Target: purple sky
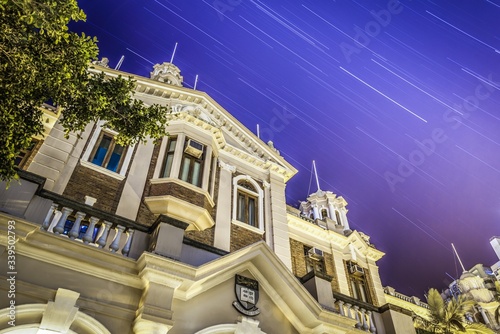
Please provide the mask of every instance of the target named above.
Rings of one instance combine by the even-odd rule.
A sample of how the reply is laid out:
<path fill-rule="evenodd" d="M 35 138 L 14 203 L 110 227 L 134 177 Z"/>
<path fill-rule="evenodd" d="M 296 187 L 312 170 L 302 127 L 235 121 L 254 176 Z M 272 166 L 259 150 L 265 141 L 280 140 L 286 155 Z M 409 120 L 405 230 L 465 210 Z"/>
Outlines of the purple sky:
<path fill-rule="evenodd" d="M 392 286 L 402 293 L 421 296 L 430 287 L 442 288 L 450 281 L 445 272 L 455 277 L 461 273 L 450 244 L 454 243 L 467 269 L 478 263 L 493 264 L 497 259 L 489 244 L 489 237 L 499 235 L 500 203 L 500 0 L 392 1 L 325 1 L 202 0 L 154 1 L 84 1 L 79 2 L 88 16 L 87 22 L 74 25 L 73 29 L 98 37 L 101 56 L 109 57 L 111 68 L 125 55 L 121 70 L 148 77 L 154 64 L 170 60 L 175 43 L 179 43 L 174 62 L 181 70 L 186 86 L 192 86 L 198 73 L 198 89 L 206 92 L 251 130 L 260 124 L 262 140 L 272 140 L 283 156 L 300 171 L 287 185 L 287 202 L 294 206 L 317 188 L 310 183 L 312 160 L 316 160 L 321 187 L 347 199 L 351 227 L 367 233 L 375 245 L 387 254 L 379 263 L 383 284 Z"/>

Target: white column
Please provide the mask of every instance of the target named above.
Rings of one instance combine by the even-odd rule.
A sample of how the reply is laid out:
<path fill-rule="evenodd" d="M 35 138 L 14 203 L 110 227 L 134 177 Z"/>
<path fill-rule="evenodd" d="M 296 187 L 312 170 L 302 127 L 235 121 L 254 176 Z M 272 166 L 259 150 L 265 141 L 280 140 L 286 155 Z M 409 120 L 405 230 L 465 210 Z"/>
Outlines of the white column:
<path fill-rule="evenodd" d="M 46 216 L 43 224 L 42 225 L 42 229 L 47 230 L 48 230 L 49 227 L 51 222 L 51 219 L 54 213 L 58 206 L 58 204 L 54 203 L 53 202 Z"/>
<path fill-rule="evenodd" d="M 126 242 L 121 252 L 124 256 L 128 256 L 129 251 L 130 251 L 132 241 L 133 233 L 134 235 L 134 230 L 129 228 L 127 232 L 128 237 Z"/>
<path fill-rule="evenodd" d="M 270 183 L 269 183 L 265 181 L 263 182 L 264 190 L 264 209 L 265 229 L 266 233 L 265 234 L 266 242 L 270 248 L 274 250 L 274 242 L 272 233 L 269 233 L 272 231 L 271 216 L 271 208 L 270 187 Z"/>
<path fill-rule="evenodd" d="M 313 215 L 314 219 L 318 219 L 320 218 L 317 204 L 313 204 L 312 206 L 313 210 Z"/>
<path fill-rule="evenodd" d="M 350 230 L 350 228 L 347 217 L 347 208 L 346 210 L 344 206 L 340 211 L 342 222 L 343 227 L 344 225 L 344 230 Z"/>
<path fill-rule="evenodd" d="M 94 228 L 96 224 L 99 220 L 99 218 L 94 217 L 90 217 L 89 221 L 89 225 L 85 234 L 83 238 L 84 243 L 87 244 L 88 244 L 93 241 L 93 236 Z"/>
<path fill-rule="evenodd" d="M 180 169 L 184 148 L 185 134 L 179 134 L 177 137 L 176 148 L 175 146 L 174 156 L 171 169 L 170 176 L 170 177 L 174 178 L 178 178 L 179 176 Z"/>
<path fill-rule="evenodd" d="M 210 171 L 212 163 L 211 158 L 212 160 L 212 147 L 210 146 L 204 146 L 206 147 L 205 156 L 205 160 L 203 165 L 202 182 L 202 189 L 208 192 L 209 191 L 209 187 Z"/>
<path fill-rule="evenodd" d="M 110 227 L 111 229 L 112 223 L 108 222 L 109 221 L 104 221 L 101 227 L 102 232 L 101 232 L 99 237 L 96 243 L 98 244 L 101 249 L 106 245 L 107 239 L 109 232 Z"/>
<path fill-rule="evenodd" d="M 330 218 L 336 222 L 336 224 L 340 224 L 342 222 L 337 222 L 335 211 L 334 205 L 329 201 L 331 200 L 328 200 L 328 206 L 329 210 Z"/>
<path fill-rule="evenodd" d="M 112 252 L 116 252 L 119 248 L 120 239 L 122 234 L 125 229 L 125 227 L 117 224 L 116 229 L 117 230 L 114 238 L 110 246 L 109 247 L 111 251 Z"/>
<path fill-rule="evenodd" d="M 129 172 L 124 185 L 116 211 L 117 216 L 118 215 L 135 221 L 139 209 L 144 188 L 147 178 L 150 163 L 154 148 L 153 140 L 149 140 L 146 144 L 138 144 L 136 153 L 132 162 L 131 163 Z M 157 164 L 162 164 L 159 160 Z"/>
<path fill-rule="evenodd" d="M 231 210 L 232 178 L 232 174 L 236 171 L 236 167 L 227 164 L 220 160 L 219 161 L 220 170 L 219 177 L 219 183 L 217 208 L 214 241 L 214 246 L 224 250 L 229 251 L 230 249 L 231 215 Z"/>
<path fill-rule="evenodd" d="M 70 238 L 70 239 L 74 239 L 78 238 L 80 231 L 81 222 L 82 220 L 86 215 L 84 212 L 77 212 L 75 216 L 76 216 L 76 219 L 71 229 L 68 234 Z"/>
<path fill-rule="evenodd" d="M 54 229 L 54 233 L 57 234 L 61 234 L 63 233 L 65 224 L 68 217 L 73 211 L 74 210 L 68 207 L 63 207 L 62 212 L 62 214 L 57 224 Z"/>
<path fill-rule="evenodd" d="M 274 245 L 274 252 L 291 272 L 292 269 L 292 265 L 288 226 L 285 195 L 285 184 L 283 176 L 273 171 L 270 171 L 270 179 L 271 214 L 272 229 Z"/>

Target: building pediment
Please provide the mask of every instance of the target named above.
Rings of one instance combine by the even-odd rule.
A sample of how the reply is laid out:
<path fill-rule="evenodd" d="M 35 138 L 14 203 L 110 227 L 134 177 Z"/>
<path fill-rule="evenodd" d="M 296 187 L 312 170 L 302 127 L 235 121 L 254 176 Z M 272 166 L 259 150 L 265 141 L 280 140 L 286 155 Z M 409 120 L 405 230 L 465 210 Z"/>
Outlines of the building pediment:
<path fill-rule="evenodd" d="M 189 305 L 195 301 L 198 307 L 205 307 L 199 304 L 207 303 L 207 307 L 216 308 L 220 307 L 221 301 L 233 302 L 235 285 L 235 275 L 241 275 L 258 282 L 258 287 L 261 297 L 256 306 L 260 311 L 259 318 L 262 324 L 267 320 L 278 321 L 288 326 L 293 326 L 298 333 L 312 333 L 319 328 L 328 333 L 338 332 L 341 327 L 344 333 L 354 332 L 355 320 L 327 310 L 321 307 L 318 303 L 284 265 L 264 242 L 260 242 L 198 267 L 192 267 L 148 253 L 144 253 L 139 260 L 140 272 L 143 277 L 156 277 L 157 281 L 171 277 L 177 279 L 174 297 Z M 205 296 L 218 296 L 218 302 L 215 306 L 212 299 L 204 300 Z M 274 318 L 277 312 L 283 316 L 278 320 Z"/>
<path fill-rule="evenodd" d="M 209 126 L 217 140 L 221 150 L 224 150 L 227 154 L 234 155 L 249 162 L 260 160 L 260 167 L 273 170 L 282 175 L 286 181 L 296 174 L 297 170 L 282 157 L 276 149 L 268 145 L 261 140 L 214 100 L 205 92 L 177 86 L 143 77 L 131 75 L 129 76 L 136 80 L 135 97 L 143 101 L 147 104 L 156 104 L 167 105 L 171 107 L 172 117 L 192 117 L 192 123 L 201 122 Z M 104 71 L 106 75 L 116 77 L 124 73 L 108 68 L 90 68 L 89 72 L 99 72 Z"/>
<path fill-rule="evenodd" d="M 386 254 L 379 250 L 369 243 L 369 237 L 364 234 L 357 231 L 353 231 L 347 238 L 348 239 L 348 243 L 353 245 L 355 250 L 361 255 L 370 259 L 374 261 L 378 261 L 380 259 Z M 345 250 L 350 252 L 350 249 Z"/>

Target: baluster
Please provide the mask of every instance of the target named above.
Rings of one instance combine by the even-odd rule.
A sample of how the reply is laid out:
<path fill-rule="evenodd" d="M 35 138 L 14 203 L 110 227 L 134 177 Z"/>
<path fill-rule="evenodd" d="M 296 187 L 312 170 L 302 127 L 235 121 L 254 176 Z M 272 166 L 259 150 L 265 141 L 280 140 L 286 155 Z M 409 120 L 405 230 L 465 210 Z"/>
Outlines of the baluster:
<path fill-rule="evenodd" d="M 109 247 L 112 253 L 116 252 L 119 248 L 120 239 L 122 234 L 125 229 L 125 227 L 117 224 L 116 229 L 117 230 L 114 238 L 110 246 Z"/>
<path fill-rule="evenodd" d="M 81 223 L 82 219 L 87 215 L 83 212 L 79 212 L 81 211 L 77 212 L 75 216 L 76 218 L 74 223 L 71 229 L 68 234 L 70 238 L 71 239 L 73 240 L 79 237 Z"/>
<path fill-rule="evenodd" d="M 90 217 L 89 221 L 89 225 L 85 234 L 83 237 L 84 243 L 87 244 L 88 244 L 93 241 L 93 237 L 94 229 L 96 224 L 99 220 L 99 218 L 94 217 Z"/>
<path fill-rule="evenodd" d="M 352 318 L 351 313 L 351 309 L 352 305 L 348 303 L 345 304 L 345 305 L 347 309 L 347 316 L 348 318 Z"/>
<path fill-rule="evenodd" d="M 54 228 L 54 233 L 57 234 L 61 234 L 64 232 L 64 228 L 66 221 L 68 217 L 73 211 L 73 209 L 67 207 L 63 207 L 62 212 L 62 214 L 57 224 Z"/>
<path fill-rule="evenodd" d="M 366 310 L 363 308 L 361 308 L 360 311 L 361 311 L 362 327 L 364 331 L 367 331 L 369 327 L 368 326 L 366 319 Z"/>
<path fill-rule="evenodd" d="M 101 233 L 99 238 L 96 243 L 99 245 L 99 248 L 103 248 L 106 244 L 109 231 L 109 230 L 112 225 L 113 224 L 107 221 L 104 221 L 102 226 L 101 228 L 103 232 Z"/>
<path fill-rule="evenodd" d="M 54 214 L 47 230 L 48 232 L 53 233 L 54 233 L 53 229 L 57 224 L 59 220 L 59 219 L 62 215 L 62 212 L 57 209 L 54 212 Z"/>
<path fill-rule="evenodd" d="M 129 228 L 127 232 L 128 236 L 128 238 L 121 252 L 124 256 L 128 256 L 131 246 L 132 239 L 134 232 L 134 230 Z"/>
<path fill-rule="evenodd" d="M 344 306 L 344 301 L 340 300 L 338 302 L 340 314 L 343 316 L 347 316 L 345 315 Z"/>
<path fill-rule="evenodd" d="M 48 230 L 49 227 L 51 222 L 51 219 L 55 211 L 58 206 L 58 204 L 54 203 L 53 202 L 48 212 L 42 225 L 42 229 L 44 230 Z"/>
<path fill-rule="evenodd" d="M 355 319 L 357 322 L 355 326 L 356 328 L 360 329 L 362 327 L 359 315 L 359 307 L 357 306 L 352 307 L 354 308 Z"/>
<path fill-rule="evenodd" d="M 371 311 L 367 311 L 367 316 L 370 322 L 370 326 L 369 329 L 371 333 L 376 333 L 376 328 L 374 322 L 373 315 Z"/>

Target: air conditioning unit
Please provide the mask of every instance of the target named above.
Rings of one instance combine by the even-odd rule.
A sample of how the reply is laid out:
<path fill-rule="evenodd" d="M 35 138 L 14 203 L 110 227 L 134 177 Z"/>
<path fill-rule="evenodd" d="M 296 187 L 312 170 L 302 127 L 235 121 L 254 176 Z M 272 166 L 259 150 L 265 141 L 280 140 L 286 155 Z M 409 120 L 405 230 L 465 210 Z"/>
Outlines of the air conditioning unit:
<path fill-rule="evenodd" d="M 195 141 L 191 139 L 189 139 L 186 145 L 184 152 L 196 158 L 200 158 L 203 153 L 204 145 Z"/>
<path fill-rule="evenodd" d="M 350 267 L 350 273 L 357 276 L 361 276 L 364 275 L 364 269 L 358 265 L 354 264 L 351 264 Z"/>
<path fill-rule="evenodd" d="M 315 258 L 319 258 L 323 257 L 323 251 L 317 248 L 313 247 L 308 252 L 309 257 Z"/>

